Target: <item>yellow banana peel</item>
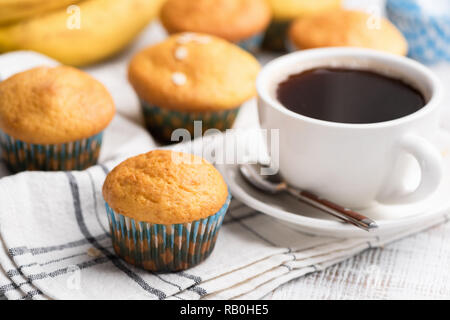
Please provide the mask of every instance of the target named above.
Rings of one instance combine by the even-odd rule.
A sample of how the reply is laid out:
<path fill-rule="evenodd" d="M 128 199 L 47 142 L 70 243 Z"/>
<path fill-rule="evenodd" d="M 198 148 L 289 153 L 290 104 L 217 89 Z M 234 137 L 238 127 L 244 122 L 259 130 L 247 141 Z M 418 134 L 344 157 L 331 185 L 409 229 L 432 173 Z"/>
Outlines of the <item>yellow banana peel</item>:
<path fill-rule="evenodd" d="M 44 54 L 65 64 L 79 66 L 87 65 L 101 60 L 121 50 L 157 15 L 162 4 L 166 0 L 85 0 L 74 6 L 42 15 L 10 25 L 0 27 L 0 52 L 19 50 L 33 50 Z"/>

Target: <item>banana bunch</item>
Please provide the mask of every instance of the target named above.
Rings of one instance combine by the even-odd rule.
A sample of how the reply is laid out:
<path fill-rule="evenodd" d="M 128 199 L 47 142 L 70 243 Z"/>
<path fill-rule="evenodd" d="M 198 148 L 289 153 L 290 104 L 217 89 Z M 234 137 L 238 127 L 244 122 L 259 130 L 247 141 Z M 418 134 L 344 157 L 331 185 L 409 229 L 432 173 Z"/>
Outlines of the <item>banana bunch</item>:
<path fill-rule="evenodd" d="M 31 50 L 39 52 L 69 65 L 82 66 L 99 61 L 120 51 L 157 15 L 164 0 L 23 0 L 0 0 L 0 53 L 15 50 Z"/>
<path fill-rule="evenodd" d="M 41 14 L 49 11 L 63 8 L 80 1 L 78 0 L 0 0 L 0 25 L 9 24 Z"/>

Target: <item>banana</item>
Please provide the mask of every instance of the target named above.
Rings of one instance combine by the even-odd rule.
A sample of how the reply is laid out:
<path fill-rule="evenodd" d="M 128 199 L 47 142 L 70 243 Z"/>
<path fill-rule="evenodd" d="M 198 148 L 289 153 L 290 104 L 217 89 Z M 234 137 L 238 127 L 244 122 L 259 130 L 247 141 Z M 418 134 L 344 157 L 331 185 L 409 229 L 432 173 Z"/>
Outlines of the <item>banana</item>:
<path fill-rule="evenodd" d="M 83 66 L 96 62 L 116 53 L 125 47 L 159 12 L 160 7 L 165 0 L 86 0 L 79 3 L 77 7 L 72 11 L 64 9 L 43 15 L 11 25 L 0 27 L 0 52 L 19 50 L 31 50 L 40 52 L 68 65 Z"/>
<path fill-rule="evenodd" d="M 54 10 L 66 7 L 72 4 L 79 2 L 81 0 L 0 0 L 0 25 L 9 24 L 15 22 Z"/>

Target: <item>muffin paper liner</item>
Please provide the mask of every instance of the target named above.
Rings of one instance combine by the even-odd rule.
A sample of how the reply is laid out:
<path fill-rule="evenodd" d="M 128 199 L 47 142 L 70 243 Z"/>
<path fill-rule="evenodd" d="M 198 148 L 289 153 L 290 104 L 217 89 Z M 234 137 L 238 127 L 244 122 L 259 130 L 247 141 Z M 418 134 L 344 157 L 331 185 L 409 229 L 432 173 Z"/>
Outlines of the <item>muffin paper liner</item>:
<path fill-rule="evenodd" d="M 263 42 L 263 48 L 274 51 L 282 52 L 286 51 L 286 42 L 288 29 L 292 21 L 277 21 L 273 20 L 266 31 L 265 36 Z"/>
<path fill-rule="evenodd" d="M 249 38 L 236 43 L 238 46 L 247 51 L 251 53 L 255 53 L 256 52 L 261 48 L 264 38 L 264 33 L 259 33 Z"/>
<path fill-rule="evenodd" d="M 60 171 L 83 170 L 96 164 L 97 162 L 102 142 L 103 133 L 102 132 L 89 138 L 63 144 L 50 144 L 46 145 L 26 143 L 15 139 L 4 132 L 0 131 L 0 139 L 1 155 L 3 160 L 12 172 L 19 172 L 28 170 L 49 171 Z"/>
<path fill-rule="evenodd" d="M 219 231 L 231 200 L 230 193 L 225 203 L 217 213 L 207 218 L 188 223 L 168 225 L 155 224 L 137 221 L 116 212 L 105 202 L 112 238 L 113 246 L 117 255 L 132 265 L 154 272 L 171 272 L 184 270 L 193 267 L 206 259 L 213 251 Z"/>
<path fill-rule="evenodd" d="M 439 15 L 432 15 L 423 8 L 418 1 L 404 0 L 387 0 L 387 14 L 390 20 L 397 26 L 407 39 L 409 46 L 409 56 L 426 64 L 431 64 L 446 61 L 450 61 L 450 12 L 443 12 Z"/>
<path fill-rule="evenodd" d="M 174 130 L 181 128 L 187 129 L 190 133 L 192 138 L 194 137 L 194 121 L 202 121 L 202 133 L 209 129 L 213 129 L 214 128 L 223 131 L 232 127 L 239 111 L 239 107 L 230 110 L 218 111 L 196 112 L 188 112 L 178 111 L 161 108 L 145 102 L 141 101 L 146 127 L 154 137 L 163 142 L 171 142 L 171 137 Z"/>

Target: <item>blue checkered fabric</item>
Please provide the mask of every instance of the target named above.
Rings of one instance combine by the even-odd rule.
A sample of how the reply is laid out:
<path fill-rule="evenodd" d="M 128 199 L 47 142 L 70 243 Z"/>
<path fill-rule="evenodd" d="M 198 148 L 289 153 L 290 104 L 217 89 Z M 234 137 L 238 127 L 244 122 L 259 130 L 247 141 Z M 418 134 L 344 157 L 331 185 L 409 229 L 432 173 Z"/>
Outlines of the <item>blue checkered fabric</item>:
<path fill-rule="evenodd" d="M 422 8 L 416 0 L 387 0 L 387 14 L 390 20 L 397 26 L 407 39 L 409 46 L 409 56 L 423 63 L 429 64 L 433 64 L 444 61 L 450 61 L 450 12 L 443 12 L 439 15 L 431 15 Z"/>

